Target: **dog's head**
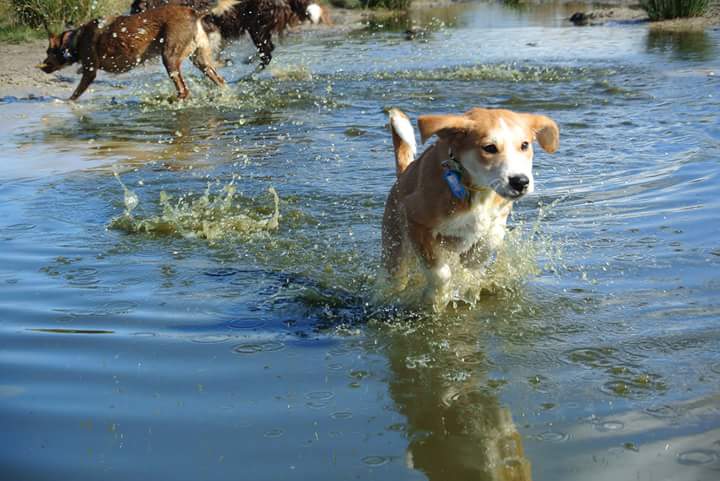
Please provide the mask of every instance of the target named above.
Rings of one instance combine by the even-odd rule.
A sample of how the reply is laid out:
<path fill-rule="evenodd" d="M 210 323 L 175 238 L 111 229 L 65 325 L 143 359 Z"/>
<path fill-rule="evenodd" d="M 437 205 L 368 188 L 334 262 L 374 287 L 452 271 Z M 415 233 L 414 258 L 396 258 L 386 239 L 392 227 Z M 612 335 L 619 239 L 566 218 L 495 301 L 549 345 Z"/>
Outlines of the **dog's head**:
<path fill-rule="evenodd" d="M 474 109 L 462 115 L 428 115 L 419 117 L 418 121 L 423 143 L 432 136 L 436 135 L 449 144 L 449 148 L 468 173 L 475 186 L 490 188 L 506 199 L 515 200 L 534 190 L 534 182 L 532 171 L 533 149 L 533 141 L 537 141 L 544 150 L 551 153 L 559 148 L 559 130 L 557 125 L 551 118 L 541 115 L 519 113 L 498 109 Z"/>
<path fill-rule="evenodd" d="M 36 66 L 46 73 L 51 73 L 56 71 L 77 61 L 76 54 L 72 45 L 73 39 L 76 34 L 75 30 L 69 30 L 57 35 L 48 32 L 49 40 L 46 59 L 40 64 Z"/>

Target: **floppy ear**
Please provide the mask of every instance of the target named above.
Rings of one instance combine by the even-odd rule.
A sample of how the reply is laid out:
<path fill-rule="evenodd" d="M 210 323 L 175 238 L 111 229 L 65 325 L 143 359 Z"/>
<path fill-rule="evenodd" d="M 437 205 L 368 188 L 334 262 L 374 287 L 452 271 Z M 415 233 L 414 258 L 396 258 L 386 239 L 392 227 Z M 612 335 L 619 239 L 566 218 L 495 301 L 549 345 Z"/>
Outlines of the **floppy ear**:
<path fill-rule="evenodd" d="M 528 114 L 523 115 L 529 126 L 534 133 L 535 137 L 542 148 L 549 153 L 554 153 L 559 147 L 559 129 L 556 123 L 550 118 L 544 115 Z"/>
<path fill-rule="evenodd" d="M 442 138 L 461 133 L 465 133 L 471 126 L 471 121 L 465 117 L 453 115 L 426 115 L 418 117 L 418 124 L 421 135 L 421 142 L 424 143 L 431 137 L 436 134 Z"/>
<path fill-rule="evenodd" d="M 60 45 L 64 48 L 69 48 L 70 46 L 71 39 L 73 32 L 72 30 L 67 30 L 62 33 L 60 37 Z"/>
<path fill-rule="evenodd" d="M 55 48 L 59 48 L 61 44 L 61 41 L 60 36 L 48 32 L 48 34 L 49 48 L 53 49 Z"/>

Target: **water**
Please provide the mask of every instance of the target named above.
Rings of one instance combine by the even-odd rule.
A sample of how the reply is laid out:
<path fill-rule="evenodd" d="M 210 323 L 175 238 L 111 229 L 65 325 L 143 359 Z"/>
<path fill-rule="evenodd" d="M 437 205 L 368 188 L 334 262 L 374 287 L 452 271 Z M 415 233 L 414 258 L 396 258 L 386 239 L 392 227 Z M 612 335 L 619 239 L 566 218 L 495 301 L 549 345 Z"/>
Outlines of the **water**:
<path fill-rule="evenodd" d="M 352 35 L 309 33 L 280 45 L 270 73 L 249 81 L 245 64 L 223 69 L 231 88 L 224 95 L 197 79 L 190 83 L 194 98 L 185 105 L 167 101 L 173 90 L 157 65 L 114 79 L 75 105 L 44 99 L 3 99 L 0 164 L 0 411 L 2 418 L 0 471 L 7 480 L 83 479 L 433 479 L 636 479 L 715 480 L 720 469 L 720 380 L 718 180 L 720 32 L 663 35 L 638 24 L 573 29 L 562 21 L 569 9 L 552 4 L 515 10 L 482 4 L 428 11 L 412 19 L 428 32 L 411 43 L 404 39 L 405 20 L 380 22 Z M 411 114 L 461 112 L 473 106 L 501 107 L 549 114 L 561 125 L 561 149 L 556 155 L 536 154 L 536 193 L 515 205 L 509 248 L 491 275 L 476 280 L 473 302 L 451 305 L 441 314 L 384 303 L 378 268 L 382 208 L 395 173 L 384 110 L 396 106 Z"/>

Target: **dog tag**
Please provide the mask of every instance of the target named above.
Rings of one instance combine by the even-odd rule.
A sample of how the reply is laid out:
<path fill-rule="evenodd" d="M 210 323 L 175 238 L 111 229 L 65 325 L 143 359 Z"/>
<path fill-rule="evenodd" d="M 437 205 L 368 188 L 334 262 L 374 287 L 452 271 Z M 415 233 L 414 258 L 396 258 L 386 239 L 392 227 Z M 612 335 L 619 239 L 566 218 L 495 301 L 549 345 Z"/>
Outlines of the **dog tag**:
<path fill-rule="evenodd" d="M 462 200 L 466 198 L 468 194 L 467 190 L 461 181 L 460 174 L 456 171 L 445 168 L 444 171 L 443 176 L 453 196 L 457 198 Z"/>

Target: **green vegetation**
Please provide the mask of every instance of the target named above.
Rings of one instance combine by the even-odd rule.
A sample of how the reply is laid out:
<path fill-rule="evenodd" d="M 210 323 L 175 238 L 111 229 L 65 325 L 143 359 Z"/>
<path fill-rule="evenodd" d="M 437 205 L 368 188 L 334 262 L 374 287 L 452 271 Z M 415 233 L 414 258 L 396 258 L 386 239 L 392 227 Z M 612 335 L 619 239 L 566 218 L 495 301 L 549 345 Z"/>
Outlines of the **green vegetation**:
<path fill-rule="evenodd" d="M 641 0 L 641 6 L 647 11 L 648 15 L 651 20 L 660 20 L 687 17 L 700 16 L 704 14 L 709 4 L 709 0 Z"/>
<path fill-rule="evenodd" d="M 30 40 L 34 38 L 44 38 L 46 34 L 44 27 L 45 22 L 53 31 L 60 31 L 69 26 L 77 26 L 94 18 L 110 14 L 115 14 L 128 11 L 131 0 L 0 0 L 0 41 L 13 42 L 21 42 Z"/>

